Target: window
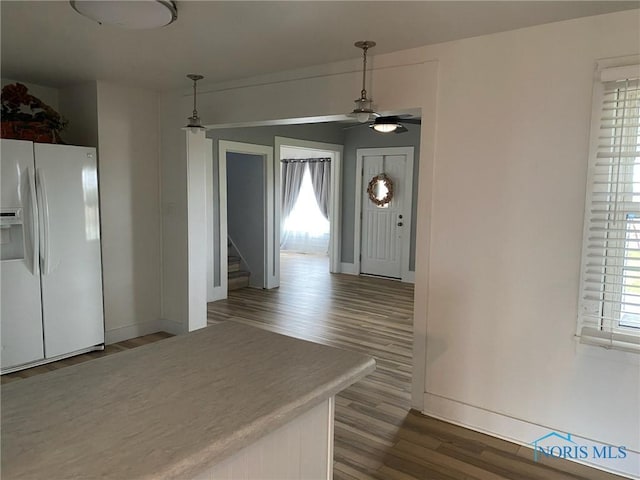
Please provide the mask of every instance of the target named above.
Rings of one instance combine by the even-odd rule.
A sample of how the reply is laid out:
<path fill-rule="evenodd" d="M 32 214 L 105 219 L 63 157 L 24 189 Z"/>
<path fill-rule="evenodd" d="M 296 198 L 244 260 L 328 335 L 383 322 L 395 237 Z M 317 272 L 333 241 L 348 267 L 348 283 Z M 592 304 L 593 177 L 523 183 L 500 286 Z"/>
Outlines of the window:
<path fill-rule="evenodd" d="M 298 196 L 291 212 L 284 221 L 284 228 L 282 249 L 303 253 L 327 254 L 329 246 L 330 224 L 320 210 L 315 196 L 309 167 L 305 165 L 302 182 Z"/>
<path fill-rule="evenodd" d="M 596 83 L 591 134 L 591 148 L 586 203 L 578 335 L 583 343 L 591 343 L 608 347 L 640 352 L 640 65 L 600 69 L 600 80 Z"/>

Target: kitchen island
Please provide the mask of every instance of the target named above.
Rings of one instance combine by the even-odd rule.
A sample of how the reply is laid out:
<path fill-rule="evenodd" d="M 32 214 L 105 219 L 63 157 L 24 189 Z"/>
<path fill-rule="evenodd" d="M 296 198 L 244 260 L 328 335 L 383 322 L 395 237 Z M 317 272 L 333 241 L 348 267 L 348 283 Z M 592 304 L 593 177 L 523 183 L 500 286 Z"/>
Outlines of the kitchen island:
<path fill-rule="evenodd" d="M 2 478 L 59 479 L 88 478 L 138 479 L 177 478 L 227 478 L 235 480 L 271 478 L 332 478 L 333 396 L 375 369 L 375 360 L 364 355 L 292 338 L 232 322 L 221 324 L 88 362 L 8 384 L 2 388 L 1 436 Z"/>

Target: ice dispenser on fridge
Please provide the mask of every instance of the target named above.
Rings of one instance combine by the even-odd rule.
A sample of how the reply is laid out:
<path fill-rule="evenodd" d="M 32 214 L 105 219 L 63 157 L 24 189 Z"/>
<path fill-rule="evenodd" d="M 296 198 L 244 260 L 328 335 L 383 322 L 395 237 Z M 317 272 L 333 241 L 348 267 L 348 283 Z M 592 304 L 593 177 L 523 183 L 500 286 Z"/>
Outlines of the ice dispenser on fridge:
<path fill-rule="evenodd" d="M 24 233 L 23 212 L 23 208 L 2 208 L 0 211 L 0 260 L 17 260 L 24 259 Z"/>

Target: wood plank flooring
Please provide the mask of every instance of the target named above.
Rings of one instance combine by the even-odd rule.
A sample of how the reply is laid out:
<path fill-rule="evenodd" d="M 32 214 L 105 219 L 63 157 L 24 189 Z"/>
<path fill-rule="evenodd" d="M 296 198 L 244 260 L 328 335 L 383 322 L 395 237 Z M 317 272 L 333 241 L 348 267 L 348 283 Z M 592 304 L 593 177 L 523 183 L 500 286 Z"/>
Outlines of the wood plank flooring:
<path fill-rule="evenodd" d="M 158 341 L 173 336 L 165 332 L 159 332 L 131 339 L 114 344 L 108 345 L 101 351 L 97 351 L 79 355 L 36 367 L 0 376 L 2 385 L 14 381 L 48 372 L 94 359 L 118 353 L 122 351 Z"/>
<path fill-rule="evenodd" d="M 285 254 L 281 256 L 281 287 L 273 290 L 243 289 L 231 292 L 228 299 L 207 305 L 210 322 L 235 321 L 323 344 L 359 351 L 374 356 L 378 366 L 375 372 L 343 392 L 336 399 L 334 480 L 372 479 L 405 480 L 421 479 L 438 480 L 462 479 L 567 480 L 586 479 L 601 480 L 621 478 L 571 462 L 555 459 L 533 463 L 533 450 L 425 416 L 410 410 L 410 393 L 412 362 L 412 332 L 413 286 L 399 282 L 376 278 L 329 274 L 328 259 L 318 256 Z"/>
<path fill-rule="evenodd" d="M 622 478 L 564 460 L 548 459 L 534 463 L 530 449 L 425 416 L 410 410 L 413 290 L 411 285 L 383 279 L 328 274 L 328 259 L 321 257 L 298 255 L 282 255 L 281 287 L 273 290 L 244 289 L 230 292 L 228 300 L 208 304 L 209 322 L 235 321 L 320 343 L 367 353 L 376 358 L 377 370 L 336 397 L 334 480 L 374 479 L 395 480 L 473 480 L 513 479 L 518 480 L 602 480 Z M 107 346 L 104 352 L 93 352 L 50 364 L 2 376 L 3 384 L 164 339 L 172 335 L 161 332 Z"/>

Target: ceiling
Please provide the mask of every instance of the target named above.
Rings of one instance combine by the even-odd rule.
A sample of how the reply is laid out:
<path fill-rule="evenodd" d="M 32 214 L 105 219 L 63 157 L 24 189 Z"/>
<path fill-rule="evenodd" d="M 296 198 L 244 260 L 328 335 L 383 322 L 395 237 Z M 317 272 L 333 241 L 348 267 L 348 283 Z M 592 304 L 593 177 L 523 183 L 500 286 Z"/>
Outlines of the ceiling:
<path fill-rule="evenodd" d="M 262 74 L 349 59 L 358 58 L 362 53 L 352 45 L 357 40 L 375 40 L 378 44 L 370 53 L 374 55 L 408 48 L 568 19 L 640 7 L 640 2 L 601 1 L 541 2 L 515 1 L 484 2 L 373 1 L 286 1 L 282 2 L 260 1 L 177 1 L 178 18 L 175 23 L 160 29 L 131 31 L 99 25 L 76 13 L 65 0 L 37 2 L 1 0 L 1 69 L 3 77 L 58 87 L 95 79 L 148 87 L 159 90 L 189 86 L 186 73 L 202 73 L 206 83 L 232 80 Z"/>

